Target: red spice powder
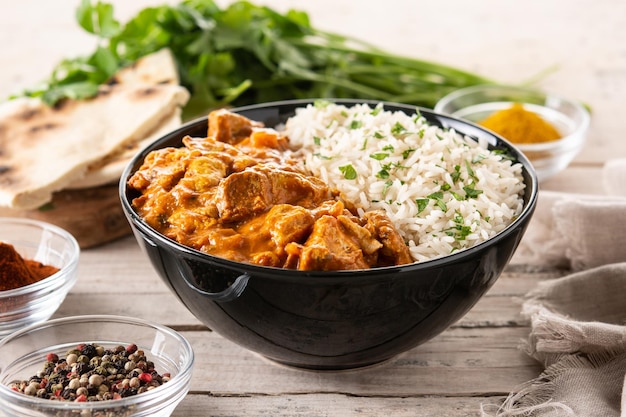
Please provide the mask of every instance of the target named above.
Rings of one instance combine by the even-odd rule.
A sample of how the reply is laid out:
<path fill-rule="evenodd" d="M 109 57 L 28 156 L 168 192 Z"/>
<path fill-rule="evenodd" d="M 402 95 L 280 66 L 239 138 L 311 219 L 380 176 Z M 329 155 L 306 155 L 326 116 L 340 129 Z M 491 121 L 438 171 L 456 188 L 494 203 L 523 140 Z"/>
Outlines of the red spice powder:
<path fill-rule="evenodd" d="M 11 244 L 4 243 L 0 242 L 0 291 L 10 290 L 22 287 L 39 281 L 57 272 L 58 268 L 50 265 L 46 265 L 36 261 L 28 259 L 24 259 L 15 249 Z"/>

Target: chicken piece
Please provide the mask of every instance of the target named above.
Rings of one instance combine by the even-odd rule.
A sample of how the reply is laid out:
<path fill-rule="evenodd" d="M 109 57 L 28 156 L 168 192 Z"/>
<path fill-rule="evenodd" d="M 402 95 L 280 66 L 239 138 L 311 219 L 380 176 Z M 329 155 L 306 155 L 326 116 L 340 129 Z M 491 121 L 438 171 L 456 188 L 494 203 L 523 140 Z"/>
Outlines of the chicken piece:
<path fill-rule="evenodd" d="M 242 171 L 246 168 L 260 163 L 259 159 L 245 153 L 243 150 L 226 143 L 220 142 L 211 137 L 203 138 L 195 138 L 188 136 L 183 139 L 183 144 L 189 149 L 199 150 L 205 157 L 221 161 L 226 164 L 228 173 Z"/>
<path fill-rule="evenodd" d="M 256 128 L 249 138 L 244 139 L 235 146 L 219 141 L 212 137 L 200 138 L 187 136 L 182 140 L 186 148 L 200 151 L 204 156 L 221 160 L 229 166 L 229 172 L 239 172 L 249 167 L 257 164 L 272 165 L 284 170 L 304 173 L 304 169 L 300 161 L 294 158 L 288 147 L 288 142 L 286 138 L 278 133 L 272 134 L 269 129 L 261 128 Z"/>
<path fill-rule="evenodd" d="M 195 233 L 187 239 L 186 244 L 199 250 L 221 257 L 239 262 L 249 262 L 248 252 L 246 250 L 248 243 L 248 239 L 243 235 L 232 229 L 220 227 L 217 224 L 216 227 L 204 229 Z"/>
<path fill-rule="evenodd" d="M 298 205 L 307 208 L 312 208 L 324 201 L 329 200 L 332 196 L 328 185 L 316 177 L 309 176 L 296 172 L 283 170 L 278 168 L 266 169 L 262 166 L 258 166 L 259 170 L 265 171 L 272 184 L 273 200 L 273 204 L 287 204 Z"/>
<path fill-rule="evenodd" d="M 222 181 L 218 187 L 215 197 L 220 216 L 222 222 L 237 222 L 268 210 L 271 206 L 279 204 L 287 204 L 298 205 L 308 208 L 330 198 L 331 194 L 326 184 L 315 178 L 306 176 L 300 173 L 269 168 L 262 165 L 256 165 L 241 172 L 232 174 Z"/>
<path fill-rule="evenodd" d="M 344 215 L 342 215 L 337 217 L 341 225 L 345 230 L 349 234 L 355 238 L 364 254 L 365 255 L 373 255 L 377 251 L 383 247 L 383 244 L 374 238 L 369 230 L 359 225 L 349 217 Z"/>
<path fill-rule="evenodd" d="M 276 267 L 281 267 L 282 263 L 280 257 L 276 253 L 269 251 L 254 253 L 251 257 L 250 261 L 254 264 L 263 266 Z"/>
<path fill-rule="evenodd" d="M 271 206 L 272 198 L 272 189 L 270 180 L 266 175 L 253 169 L 247 169 L 241 172 L 231 174 L 219 184 L 215 197 L 220 219 L 224 223 L 242 221 L 254 215 L 264 212 Z"/>
<path fill-rule="evenodd" d="M 273 129 L 254 127 L 250 136 L 238 144 L 242 147 L 261 148 L 267 148 L 281 151 L 285 151 L 289 149 L 289 143 L 286 136 Z"/>
<path fill-rule="evenodd" d="M 176 240 L 183 239 L 188 239 L 188 236 L 193 235 L 197 235 L 198 231 L 210 229 L 216 224 L 217 220 L 205 215 L 191 211 L 175 210 L 167 220 L 167 227 L 163 229 L 163 233 L 169 237 Z M 195 248 L 197 245 L 193 244 Z"/>
<path fill-rule="evenodd" d="M 346 270 L 367 269 L 371 267 L 366 260 L 362 251 L 358 236 L 352 235 L 352 229 L 347 229 L 343 227 L 340 220 L 332 216 L 322 216 L 315 223 L 311 234 L 303 246 L 301 251 L 298 269 L 303 270 Z"/>
<path fill-rule="evenodd" d="M 262 123 L 251 120 L 241 115 L 229 111 L 225 109 L 220 109 L 209 112 L 208 119 L 208 136 L 214 138 L 219 141 L 234 145 L 246 138 L 249 137 L 254 127 L 263 127 Z"/>
<path fill-rule="evenodd" d="M 200 156 L 191 160 L 186 170 L 184 178 L 180 180 L 178 186 L 183 186 L 196 193 L 201 193 L 209 191 L 213 188 L 218 185 L 221 180 L 226 177 L 228 167 L 226 163 L 219 159 L 204 156 Z"/>
<path fill-rule="evenodd" d="M 303 243 L 311 232 L 313 225 L 315 221 L 310 211 L 302 207 L 285 204 L 281 204 L 273 207 L 268 213 L 265 219 L 264 228 L 267 232 L 274 243 L 280 255 L 284 254 L 285 246 L 292 242 Z"/>
<path fill-rule="evenodd" d="M 317 207 L 312 208 L 312 212 L 316 219 L 321 217 L 325 215 L 329 215 L 335 217 L 342 215 L 348 215 L 352 214 L 345 208 L 344 200 L 327 200 L 316 206 Z"/>
<path fill-rule="evenodd" d="M 165 148 L 150 153 L 145 159 L 139 170 L 135 172 L 128 182 L 129 188 L 137 191 L 142 194 L 132 200 L 132 204 L 140 215 L 153 227 L 159 227 L 165 223 L 175 205 L 175 197 L 170 194 L 184 176 L 187 168 L 189 151 L 187 149 Z"/>
<path fill-rule="evenodd" d="M 152 152 L 146 156 L 142 165 L 133 175 L 128 181 L 129 187 L 138 191 L 144 193 L 150 189 L 159 188 L 168 191 L 175 186 L 184 175 L 187 168 L 189 154 L 189 150 L 182 148 L 164 148 Z"/>
<path fill-rule="evenodd" d="M 313 216 L 310 211 L 302 207 L 285 204 L 280 204 L 272 207 L 269 211 L 253 217 L 246 221 L 235 225 L 236 232 L 245 238 L 245 244 L 238 248 L 239 252 L 245 256 L 252 263 L 267 266 L 282 267 L 287 257 L 284 247 L 292 242 L 303 243 L 311 232 L 314 221 Z"/>
<path fill-rule="evenodd" d="M 379 252 L 379 266 L 398 265 L 413 263 L 414 261 L 407 246 L 402 237 L 386 214 L 382 211 L 378 210 L 364 213 L 363 218 L 366 222 L 364 227 L 369 230 L 376 239 L 382 243 L 382 247 Z"/>

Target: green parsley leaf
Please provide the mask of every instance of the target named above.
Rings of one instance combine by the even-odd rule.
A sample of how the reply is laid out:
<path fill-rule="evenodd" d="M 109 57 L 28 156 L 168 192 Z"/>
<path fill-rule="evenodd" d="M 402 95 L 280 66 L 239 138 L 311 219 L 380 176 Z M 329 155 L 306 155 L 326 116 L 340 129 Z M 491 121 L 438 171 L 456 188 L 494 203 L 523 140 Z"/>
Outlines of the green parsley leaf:
<path fill-rule="evenodd" d="M 354 167 L 350 164 L 342 166 L 340 166 L 339 169 L 342 174 L 343 174 L 344 178 L 349 180 L 353 180 L 357 178 L 357 173 Z"/>
<path fill-rule="evenodd" d="M 444 195 L 442 191 L 432 193 L 426 197 L 435 200 L 435 204 L 443 211 L 447 211 L 447 206 L 445 202 L 443 200 Z"/>
<path fill-rule="evenodd" d="M 472 167 L 471 166 L 469 161 L 465 161 L 466 167 L 469 177 L 474 179 L 477 180 L 475 173 Z"/>
<path fill-rule="evenodd" d="M 356 120 L 352 120 L 350 124 L 350 129 L 357 129 L 361 128 L 363 124 L 362 121 Z"/>
<path fill-rule="evenodd" d="M 478 163 L 479 162 L 487 158 L 487 156 L 482 154 L 478 154 L 471 160 L 472 164 Z"/>
<path fill-rule="evenodd" d="M 391 180 L 387 180 L 389 181 L 386 181 L 382 191 L 382 194 L 385 195 L 386 193 L 393 184 L 393 181 Z"/>
<path fill-rule="evenodd" d="M 389 178 L 390 174 L 387 170 L 383 169 L 381 169 L 376 175 L 377 178 L 381 179 L 385 179 Z"/>
<path fill-rule="evenodd" d="M 455 165 L 453 174 L 452 172 L 451 175 L 451 177 L 453 182 L 457 182 L 460 179 L 461 175 L 461 169 L 460 165 Z"/>
<path fill-rule="evenodd" d="M 396 122 L 392 128 L 391 129 L 391 133 L 395 135 L 401 134 L 406 132 L 407 130 L 400 122 Z"/>
<path fill-rule="evenodd" d="M 493 149 L 492 152 L 494 154 L 501 156 L 502 159 L 506 160 L 510 160 L 515 162 L 516 160 L 510 153 L 508 150 L 504 149 Z"/>
<path fill-rule="evenodd" d="M 462 195 L 454 191 L 450 191 L 450 192 L 454 198 L 458 201 L 462 201 L 465 200 L 465 197 Z"/>
<path fill-rule="evenodd" d="M 110 38 L 117 35 L 120 31 L 121 25 L 114 17 L 114 7 L 110 4 L 104 3 L 99 1 L 93 6 L 89 0 L 82 0 L 76 12 L 76 18 L 80 26 L 88 32 L 96 35 L 102 38 Z"/>
<path fill-rule="evenodd" d="M 472 186 L 464 186 L 463 189 L 465 191 L 467 199 L 468 198 L 477 198 L 478 196 L 479 195 L 483 193 L 483 191 L 481 190 L 476 189 Z"/>
<path fill-rule="evenodd" d="M 370 113 L 371 115 L 375 116 L 379 114 L 380 112 L 384 110 L 382 105 L 377 105 Z"/>
<path fill-rule="evenodd" d="M 370 154 L 369 157 L 376 160 L 382 160 L 388 157 L 390 153 L 386 153 L 380 152 L 378 153 Z"/>
<path fill-rule="evenodd" d="M 430 200 L 427 198 L 418 198 L 420 199 L 416 199 L 415 201 L 417 205 L 417 214 L 421 213 L 428 205 Z"/>

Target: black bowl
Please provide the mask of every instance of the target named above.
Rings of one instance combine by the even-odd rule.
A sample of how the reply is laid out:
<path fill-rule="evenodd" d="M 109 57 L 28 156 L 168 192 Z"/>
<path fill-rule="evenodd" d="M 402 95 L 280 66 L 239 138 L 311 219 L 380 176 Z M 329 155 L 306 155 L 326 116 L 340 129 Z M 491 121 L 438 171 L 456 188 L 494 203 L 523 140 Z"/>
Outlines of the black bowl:
<path fill-rule="evenodd" d="M 357 271 L 308 272 L 265 267 L 235 262 L 213 256 L 191 249 L 165 237 L 146 224 L 132 208 L 131 202 L 135 195 L 127 188 L 127 180 L 139 167 L 147 154 L 153 150 L 170 146 L 179 147 L 184 135 L 206 137 L 207 118 L 195 120 L 156 141 L 136 155 L 121 177 L 120 194 L 123 208 L 136 238 L 161 277 L 184 304 L 197 318 L 224 337 L 250 350 L 283 364 L 314 369 L 342 369 L 360 367 L 384 361 L 436 336 L 467 313 L 499 277 L 516 249 L 530 220 L 536 204 L 538 189 L 537 179 L 529 160 L 507 141 L 474 124 L 419 108 L 422 115 L 431 123 L 476 138 L 485 138 L 493 148 L 505 149 L 523 165 L 523 177 L 526 185 L 523 212 L 506 229 L 490 239 L 471 248 L 446 256 L 414 264 Z M 294 114 L 294 109 L 310 104 L 312 100 L 298 100 L 243 107 L 232 110 L 251 119 L 262 121 L 268 126 L 275 126 Z M 415 106 L 386 103 L 385 110 L 415 112 Z M 357 104 L 350 100 L 336 100 L 347 105 Z"/>

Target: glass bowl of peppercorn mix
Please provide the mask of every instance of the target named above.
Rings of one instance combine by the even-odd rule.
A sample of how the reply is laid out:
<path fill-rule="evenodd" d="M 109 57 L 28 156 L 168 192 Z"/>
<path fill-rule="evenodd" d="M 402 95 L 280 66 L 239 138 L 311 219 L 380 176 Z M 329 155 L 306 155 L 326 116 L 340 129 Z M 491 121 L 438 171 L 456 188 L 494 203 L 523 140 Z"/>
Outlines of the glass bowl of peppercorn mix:
<path fill-rule="evenodd" d="M 0 339 L 21 328 L 49 319 L 57 310 L 77 280 L 77 269 L 80 251 L 78 243 L 70 233 L 54 225 L 40 221 L 21 218 L 1 217 L 0 222 Z"/>
<path fill-rule="evenodd" d="M 582 149 L 590 123 L 590 115 L 585 106 L 578 102 L 544 91 L 513 86 L 481 85 L 457 90 L 441 99 L 433 110 L 478 124 L 494 132 L 510 142 L 529 158 L 537 174 L 539 181 L 544 181 L 566 168 Z"/>
<path fill-rule="evenodd" d="M 88 315 L 53 319 L 18 331 L 0 341 L 0 409 L 9 417 L 33 416 L 68 417 L 81 416 L 98 417 L 169 416 L 189 391 L 194 359 L 194 352 L 189 342 L 179 333 L 165 326 L 141 319 L 119 316 Z"/>

